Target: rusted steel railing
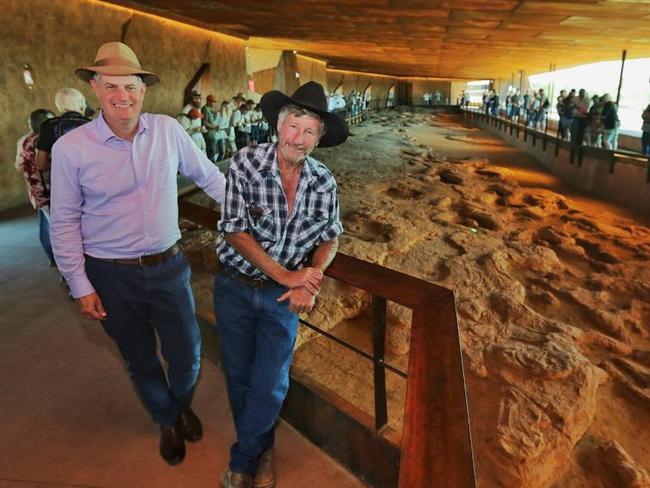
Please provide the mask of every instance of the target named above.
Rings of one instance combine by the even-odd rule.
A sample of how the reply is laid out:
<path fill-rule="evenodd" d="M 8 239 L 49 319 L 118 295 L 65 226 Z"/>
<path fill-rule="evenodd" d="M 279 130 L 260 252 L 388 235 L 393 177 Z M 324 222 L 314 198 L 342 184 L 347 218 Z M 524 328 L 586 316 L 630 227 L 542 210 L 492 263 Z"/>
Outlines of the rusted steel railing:
<path fill-rule="evenodd" d="M 375 412 L 375 429 L 379 431 L 387 424 L 385 368 L 407 378 L 407 387 L 399 473 L 399 487 L 475 488 L 476 480 L 460 340 L 454 296 L 452 291 L 434 284 L 349 256 L 338 253 L 325 274 L 329 277 L 366 291 L 372 295 L 373 329 L 373 354 L 369 355 L 354 346 L 303 321 L 303 324 L 372 361 L 374 366 Z M 413 310 L 412 319 L 408 373 L 401 372 L 384 362 L 384 343 L 387 301 L 391 301 Z M 180 216 L 214 229 L 217 219 L 215 211 L 181 200 L 179 204 Z"/>

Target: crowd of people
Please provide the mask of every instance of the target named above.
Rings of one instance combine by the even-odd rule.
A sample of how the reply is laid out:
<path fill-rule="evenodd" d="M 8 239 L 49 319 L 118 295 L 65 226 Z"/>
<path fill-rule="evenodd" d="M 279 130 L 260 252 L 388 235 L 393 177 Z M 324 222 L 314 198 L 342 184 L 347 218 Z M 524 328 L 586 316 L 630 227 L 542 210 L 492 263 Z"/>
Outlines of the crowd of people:
<path fill-rule="evenodd" d="M 347 117 L 358 115 L 371 107 L 372 97 L 370 90 L 365 90 L 363 93 L 359 90 L 353 90 L 346 97 L 341 93 L 336 91 L 328 95 L 327 99 L 328 109 L 330 112 L 334 112 Z"/>
<path fill-rule="evenodd" d="M 258 103 L 251 99 L 246 99 L 241 91 L 230 100 L 225 100 L 218 104 L 217 98 L 211 94 L 207 96 L 204 104 L 202 95 L 196 91 L 192 91 L 190 98 L 177 119 L 192 139 L 211 161 L 216 162 L 231 157 L 240 149 L 249 145 L 272 141 L 274 137 Z M 372 99 L 370 91 L 353 90 L 345 97 L 339 93 L 332 93 L 327 97 L 328 110 L 345 117 L 356 116 L 370 108 Z"/>
<path fill-rule="evenodd" d="M 515 121 L 520 121 L 531 127 L 542 130 L 544 129 L 550 105 L 549 100 L 543 89 L 533 91 L 533 93 L 526 92 L 522 95 L 518 89 L 510 90 L 506 96 L 504 103 L 502 103 L 498 92 L 491 89 L 484 93 L 482 101 L 482 107 L 484 112 L 493 116 L 504 115 L 507 119 Z"/>
<path fill-rule="evenodd" d="M 216 162 L 230 157 L 240 149 L 251 144 L 268 142 L 271 137 L 268 123 L 262 114 L 261 107 L 251 99 L 246 99 L 241 92 L 234 96 L 231 101 L 225 100 L 218 104 L 215 95 L 208 95 L 204 105 L 202 96 L 199 92 L 193 91 L 189 100 L 178 117 L 179 122 L 190 136 L 211 161 Z"/>
<path fill-rule="evenodd" d="M 422 96 L 424 106 L 439 105 L 442 103 L 442 94 L 438 91 L 433 92 L 425 91 Z"/>
<path fill-rule="evenodd" d="M 589 96 L 583 88 L 577 92 L 573 89 L 567 94 L 566 90 L 562 90 L 556 101 L 556 109 L 559 117 L 558 132 L 561 138 L 570 140 L 577 145 L 584 144 L 590 146 L 603 148 L 611 150 L 616 150 L 618 146 L 618 131 L 620 123 L 618 116 L 616 104 L 612 101 L 609 94 Z"/>
<path fill-rule="evenodd" d="M 181 232 L 178 225 L 177 174 L 190 178 L 222 207 L 216 246 L 220 266 L 214 280 L 214 307 L 219 329 L 223 365 L 236 434 L 229 461 L 220 478 L 222 488 L 275 487 L 274 430 L 289 384 L 289 369 L 297 333 L 298 314 L 311 311 L 322 285 L 324 272 L 336 254 L 341 231 L 336 181 L 327 166 L 310 155 L 315 147 L 337 147 L 349 137 L 346 119 L 329 111 L 323 86 L 311 81 L 303 85 L 290 97 L 276 90 L 263 95 L 258 105 L 239 94 L 218 106 L 216 98 L 194 92 L 178 118 L 141 112 L 145 93 L 160 81 L 157 74 L 142 69 L 134 51 L 122 42 L 108 42 L 99 48 L 94 63 L 77 69 L 74 73 L 93 90 L 101 109 L 93 120 L 86 117 L 87 104 L 81 92 L 67 87 L 55 95 L 59 117 L 42 108 L 29 116 L 30 132 L 19 140 L 16 166 L 24 173 L 31 202 L 39 212 L 41 243 L 52 265 L 58 268 L 83 317 L 97 321 L 116 344 L 139 398 L 160 430 L 159 454 L 171 466 L 182 462 L 186 453 L 185 442 L 198 442 L 203 436 L 202 422 L 191 407 L 200 367 L 201 343 L 190 279 L 191 269 L 180 245 Z M 233 153 L 227 177 L 213 163 Z M 157 352 L 157 338 L 166 364 L 162 365 Z M 276 129 L 274 141 L 269 143 L 269 127 Z"/>
<path fill-rule="evenodd" d="M 577 90 L 573 89 L 568 92 L 562 89 L 554 104 L 558 117 L 558 136 L 576 145 L 585 145 L 613 150 L 618 148 L 618 131 L 620 123 L 616 104 L 612 100 L 609 94 L 589 96 L 585 89 Z M 482 110 L 487 114 L 494 116 L 503 116 L 509 120 L 522 123 L 529 127 L 542 131 L 547 130 L 548 116 L 552 103 L 543 89 L 535 90 L 531 93 L 527 91 L 522 95 L 518 89 L 510 90 L 502 104 L 498 92 L 491 89 L 484 93 L 482 101 Z M 650 149 L 650 135 L 647 143 L 643 145 L 644 153 Z M 644 127 L 647 118 L 650 133 L 650 110 L 646 117 L 644 112 Z"/>

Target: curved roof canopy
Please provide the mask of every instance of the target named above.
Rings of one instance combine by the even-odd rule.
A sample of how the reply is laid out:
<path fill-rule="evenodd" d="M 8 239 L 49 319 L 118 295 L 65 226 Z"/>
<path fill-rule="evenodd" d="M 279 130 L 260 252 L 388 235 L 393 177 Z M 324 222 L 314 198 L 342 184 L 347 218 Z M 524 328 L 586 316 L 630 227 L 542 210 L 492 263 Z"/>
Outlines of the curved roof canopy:
<path fill-rule="evenodd" d="M 107 2 L 125 6 L 222 32 L 249 38 L 249 46 L 276 49 L 291 49 L 327 60 L 331 67 L 392 75 L 458 78 L 484 78 L 507 77 L 521 69 L 529 73 L 548 71 L 551 64 L 561 67 L 619 58 L 623 49 L 628 49 L 628 57 L 645 57 L 650 53 L 650 1 L 600 0 L 547 1 L 541 0 L 210 0 L 116 0 Z"/>

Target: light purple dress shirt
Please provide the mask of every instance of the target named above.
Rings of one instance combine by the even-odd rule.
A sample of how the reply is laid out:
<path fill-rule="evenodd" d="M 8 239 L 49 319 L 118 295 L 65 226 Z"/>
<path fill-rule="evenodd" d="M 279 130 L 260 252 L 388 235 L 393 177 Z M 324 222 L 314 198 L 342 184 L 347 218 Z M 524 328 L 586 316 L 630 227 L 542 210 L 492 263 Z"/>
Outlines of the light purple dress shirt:
<path fill-rule="evenodd" d="M 219 203 L 223 202 L 225 187 L 225 177 L 207 158 L 177 122 L 168 115 L 140 114 L 138 129 L 133 141 L 121 139 L 113 133 L 101 114 L 94 120 L 62 136 L 54 145 L 52 151 L 52 169 L 51 240 L 58 268 L 69 284 L 72 296 L 76 298 L 90 294 L 95 291 L 86 274 L 84 254 L 100 258 L 130 258 L 159 253 L 172 246 L 182 236 L 178 227 L 177 172 L 188 177 Z"/>

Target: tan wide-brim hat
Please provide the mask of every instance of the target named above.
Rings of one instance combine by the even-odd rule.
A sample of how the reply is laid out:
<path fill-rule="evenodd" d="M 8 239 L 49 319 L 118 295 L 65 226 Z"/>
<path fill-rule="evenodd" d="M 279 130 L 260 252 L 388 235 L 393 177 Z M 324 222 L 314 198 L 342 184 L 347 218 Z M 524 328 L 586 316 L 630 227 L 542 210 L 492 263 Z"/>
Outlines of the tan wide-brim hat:
<path fill-rule="evenodd" d="M 159 77 L 156 74 L 143 70 L 136 55 L 132 49 L 124 43 L 118 42 L 109 42 L 102 45 L 97 52 L 94 65 L 78 68 L 75 72 L 76 76 L 87 82 L 97 73 L 115 76 L 120 76 L 137 75 L 141 77 L 144 83 L 148 86 L 154 85 L 160 81 Z"/>

